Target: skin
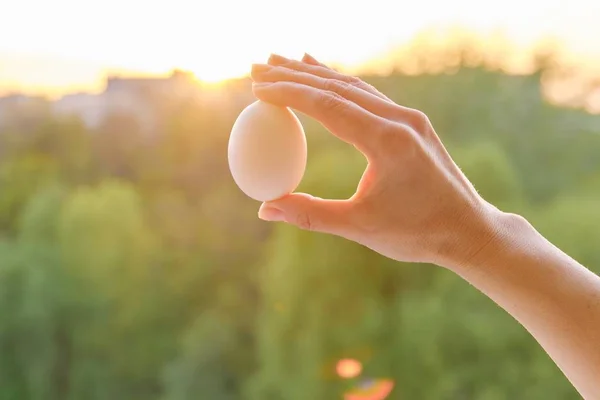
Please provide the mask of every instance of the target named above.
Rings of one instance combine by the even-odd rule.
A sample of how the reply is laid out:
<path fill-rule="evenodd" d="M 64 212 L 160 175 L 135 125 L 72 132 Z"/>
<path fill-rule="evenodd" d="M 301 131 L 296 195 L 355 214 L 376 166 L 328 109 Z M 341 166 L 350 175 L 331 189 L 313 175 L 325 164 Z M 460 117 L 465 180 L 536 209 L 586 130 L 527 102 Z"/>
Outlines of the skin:
<path fill-rule="evenodd" d="M 397 105 L 373 87 L 358 79 L 334 71 L 307 54 L 300 62 L 272 54 L 267 64 L 257 64 L 252 67 L 253 91 L 258 99 L 297 110 L 319 121 L 336 137 L 353 145 L 367 158 L 368 165 L 353 197 L 340 200 L 321 199 L 304 193 L 294 193 L 260 206 L 259 218 L 269 221 L 284 221 L 302 229 L 337 235 L 361 244 L 387 257 L 400 261 L 433 263 L 453 271 L 488 296 L 511 315 L 531 333 L 585 399 L 600 399 L 600 278 L 549 242 L 522 217 L 499 210 L 480 196 L 449 155 L 425 114 L 417 110 Z"/>

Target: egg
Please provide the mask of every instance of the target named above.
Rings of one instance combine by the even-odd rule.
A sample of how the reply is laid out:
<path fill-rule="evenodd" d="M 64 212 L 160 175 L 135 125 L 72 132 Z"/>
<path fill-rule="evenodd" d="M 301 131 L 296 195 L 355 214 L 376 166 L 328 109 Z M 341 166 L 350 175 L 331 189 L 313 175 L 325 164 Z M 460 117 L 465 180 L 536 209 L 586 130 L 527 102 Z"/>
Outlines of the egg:
<path fill-rule="evenodd" d="M 248 197 L 261 202 L 274 200 L 282 197 L 294 191 L 300 183 L 305 171 L 307 159 L 307 145 L 304 130 L 298 118 L 289 108 L 278 106 L 258 100 L 244 109 L 237 118 L 232 128 L 228 145 L 228 160 L 231 173 L 236 184 Z"/>

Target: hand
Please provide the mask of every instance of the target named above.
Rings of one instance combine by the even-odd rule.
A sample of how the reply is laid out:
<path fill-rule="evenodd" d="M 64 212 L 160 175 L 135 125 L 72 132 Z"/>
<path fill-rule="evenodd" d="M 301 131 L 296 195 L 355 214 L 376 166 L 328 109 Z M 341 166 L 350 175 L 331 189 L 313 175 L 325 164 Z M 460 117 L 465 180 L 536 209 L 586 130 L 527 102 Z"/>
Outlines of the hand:
<path fill-rule="evenodd" d="M 266 220 L 285 221 L 301 228 L 338 235 L 362 244 L 386 256 L 400 261 L 431 262 L 451 269 L 507 311 L 532 334 L 586 399 L 600 399 L 600 354 L 598 343 L 600 336 L 600 278 L 558 249 L 537 232 L 524 218 L 500 211 L 482 199 L 448 154 L 427 118 L 422 112 L 395 104 L 372 87 L 357 79 L 343 75 L 324 66 L 306 55 L 301 63 L 275 56 L 269 60 L 269 65 L 255 65 L 252 71 L 254 95 L 264 101 L 293 108 L 318 120 L 336 136 L 352 144 L 366 156 L 368 164 L 354 196 L 345 200 L 327 200 L 297 193 L 261 205 L 258 216 Z"/>
<path fill-rule="evenodd" d="M 264 203 L 259 210 L 259 218 L 271 221 L 284 221 L 304 229 L 337 235 L 357 242 L 393 259 L 412 262 L 430 262 L 449 267 L 465 265 L 495 236 L 494 219 L 500 212 L 480 197 L 474 188 L 450 157 L 425 114 L 417 110 L 398 105 L 369 85 L 357 78 L 344 75 L 329 68 L 307 55 L 300 62 L 273 55 L 267 64 L 257 64 L 252 67 L 253 91 L 258 99 L 278 105 L 293 108 L 321 122 L 332 134 L 353 145 L 366 156 L 368 165 L 351 199 L 339 200 L 320 199 L 307 194 L 295 193 L 274 201 Z"/>

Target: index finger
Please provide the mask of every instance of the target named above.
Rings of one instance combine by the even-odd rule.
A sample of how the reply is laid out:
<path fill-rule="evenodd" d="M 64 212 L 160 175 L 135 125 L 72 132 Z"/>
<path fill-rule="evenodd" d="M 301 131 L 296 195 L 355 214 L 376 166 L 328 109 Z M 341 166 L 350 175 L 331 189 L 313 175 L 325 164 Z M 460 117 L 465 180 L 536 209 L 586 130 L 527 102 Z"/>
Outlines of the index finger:
<path fill-rule="evenodd" d="M 289 68 L 308 73 L 328 79 L 334 79 L 348 83 L 358 88 L 381 98 L 389 102 L 393 102 L 389 98 L 380 92 L 374 87 L 358 78 L 346 75 L 339 72 L 318 61 L 313 57 L 307 54 L 303 57 L 302 61 L 293 60 L 274 54 L 272 54 L 269 59 L 268 63 L 277 66 L 285 66 Z"/>
<path fill-rule="evenodd" d="M 325 126 L 331 133 L 343 140 L 355 146 L 366 155 L 374 152 L 378 137 L 390 123 L 390 122 L 364 109 L 334 92 L 323 90 L 310 86 L 288 81 L 280 81 L 276 82 L 253 83 L 253 92 L 258 99 L 284 107 L 291 107 L 315 119 Z"/>

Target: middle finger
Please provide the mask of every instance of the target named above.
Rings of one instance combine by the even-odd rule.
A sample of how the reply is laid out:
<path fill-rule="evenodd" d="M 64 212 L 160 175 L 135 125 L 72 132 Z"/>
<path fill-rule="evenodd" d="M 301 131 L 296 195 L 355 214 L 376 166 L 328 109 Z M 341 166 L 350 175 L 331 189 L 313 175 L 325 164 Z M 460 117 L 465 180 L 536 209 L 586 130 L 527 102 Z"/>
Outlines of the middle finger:
<path fill-rule="evenodd" d="M 385 100 L 394 103 L 389 98 L 367 83 L 355 77 L 345 75 L 323 65 L 315 65 L 295 60 L 291 60 L 273 53 L 267 62 L 271 65 L 288 67 L 288 68 L 316 75 L 324 78 L 335 79 L 341 81 L 346 82 L 355 86 Z"/>
<path fill-rule="evenodd" d="M 310 86 L 319 89 L 334 92 L 372 113 L 384 118 L 391 120 L 395 120 L 399 115 L 399 107 L 372 94 L 356 87 L 348 83 L 334 79 L 328 79 L 315 75 L 283 67 L 278 67 L 262 64 L 255 64 L 252 66 L 251 77 L 257 82 L 266 82 L 287 81 L 294 82 Z"/>

